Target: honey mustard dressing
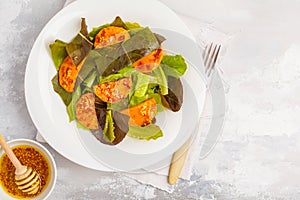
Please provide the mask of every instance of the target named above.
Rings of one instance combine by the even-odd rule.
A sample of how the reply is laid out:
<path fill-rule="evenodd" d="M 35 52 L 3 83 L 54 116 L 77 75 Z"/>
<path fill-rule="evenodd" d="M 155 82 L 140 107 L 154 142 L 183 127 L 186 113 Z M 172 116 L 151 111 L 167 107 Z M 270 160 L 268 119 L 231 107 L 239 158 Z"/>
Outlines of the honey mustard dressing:
<path fill-rule="evenodd" d="M 14 179 L 15 175 L 15 168 L 11 162 L 6 154 L 3 154 L 0 160 L 0 176 L 1 184 L 3 188 L 8 194 L 14 198 L 18 199 L 31 198 L 38 196 L 46 187 L 49 182 L 50 178 L 50 166 L 48 161 L 46 157 L 42 152 L 35 148 L 31 146 L 25 145 L 20 145 L 12 147 L 13 152 L 22 164 L 26 166 L 31 167 L 39 174 L 41 180 L 41 184 L 39 192 L 37 194 L 31 195 L 24 193 L 18 189 Z"/>

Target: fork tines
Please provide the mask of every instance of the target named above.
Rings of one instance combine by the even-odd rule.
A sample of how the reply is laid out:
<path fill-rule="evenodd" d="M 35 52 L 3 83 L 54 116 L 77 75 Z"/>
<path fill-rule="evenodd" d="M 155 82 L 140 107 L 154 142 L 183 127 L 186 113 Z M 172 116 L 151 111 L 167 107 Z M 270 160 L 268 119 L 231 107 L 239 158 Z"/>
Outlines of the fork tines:
<path fill-rule="evenodd" d="M 205 72 L 209 78 L 210 75 L 212 70 L 214 69 L 218 56 L 221 46 L 222 45 L 214 45 L 212 42 L 211 44 L 206 46 L 204 51 L 203 54 L 204 66 L 206 67 Z"/>

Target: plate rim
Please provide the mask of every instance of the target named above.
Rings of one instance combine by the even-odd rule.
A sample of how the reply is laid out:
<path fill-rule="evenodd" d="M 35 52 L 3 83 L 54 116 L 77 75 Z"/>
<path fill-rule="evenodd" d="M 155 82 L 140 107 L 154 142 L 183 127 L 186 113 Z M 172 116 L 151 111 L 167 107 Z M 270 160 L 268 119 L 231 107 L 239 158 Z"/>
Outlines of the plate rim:
<path fill-rule="evenodd" d="M 44 137 L 48 144 L 60 154 L 64 157 L 73 162 L 80 165 L 88 168 L 97 170 L 102 171 L 115 171 L 115 170 L 104 165 L 99 163 L 98 161 L 94 161 L 98 163 L 95 166 L 95 164 L 80 162 L 70 155 L 63 151 L 50 141 L 47 139 L 47 135 L 44 134 L 43 130 L 44 129 L 40 127 L 38 120 L 39 121 L 34 115 L 32 107 L 33 106 L 30 98 L 32 98 L 33 97 L 29 97 L 28 86 L 30 82 L 28 79 L 30 67 L 28 67 L 32 61 L 32 54 L 35 49 L 36 48 L 40 45 L 42 45 L 42 37 L 48 26 L 56 20 L 62 15 L 62 17 L 64 13 L 68 13 L 71 8 L 75 8 L 79 6 L 83 3 L 86 3 L 86 0 L 77 0 L 69 5 L 62 9 L 48 21 L 46 25 L 45 25 L 35 41 L 30 53 L 27 63 L 26 67 L 24 83 L 24 87 L 26 104 L 29 114 L 35 126 L 42 136 Z M 184 25 L 183 29 L 190 34 L 186 35 L 193 40 L 195 40 L 191 32 L 188 28 L 174 11 L 173 11 L 164 4 L 156 0 L 152 0 L 150 4 L 156 4 L 162 7 L 170 13 L 167 14 L 171 14 L 175 16 L 177 16 L 176 17 L 175 21 L 179 21 Z M 113 0 L 115 1 L 108 2 L 111 3 L 120 2 L 120 0 Z M 97 2 L 94 0 L 89 0 L 92 1 Z M 133 2 L 135 1 L 130 1 Z"/>

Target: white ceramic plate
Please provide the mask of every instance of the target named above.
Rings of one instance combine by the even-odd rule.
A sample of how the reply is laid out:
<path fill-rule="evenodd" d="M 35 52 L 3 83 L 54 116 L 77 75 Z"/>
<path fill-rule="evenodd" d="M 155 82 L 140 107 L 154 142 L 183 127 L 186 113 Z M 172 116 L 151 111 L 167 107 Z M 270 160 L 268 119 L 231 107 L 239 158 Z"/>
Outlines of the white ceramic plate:
<path fill-rule="evenodd" d="M 25 94 L 27 106 L 32 119 L 37 128 L 46 141 L 61 154 L 72 161 L 83 166 L 90 168 L 104 171 L 123 170 L 130 170 L 137 169 L 148 166 L 157 162 L 172 154 L 188 137 L 193 131 L 193 125 L 195 124 L 203 106 L 205 94 L 205 85 L 198 69 L 203 69 L 201 57 L 197 45 L 190 39 L 192 35 L 188 29 L 178 17 L 177 15 L 164 5 L 157 1 L 143 1 L 133 0 L 129 1 L 113 0 L 104 2 L 95 0 L 78 0 L 62 10 L 48 22 L 38 37 L 33 47 L 28 60 L 25 76 Z M 140 141 L 134 142 L 130 139 L 125 139 L 118 148 L 105 146 L 104 147 L 89 134 L 81 134 L 73 123 L 69 123 L 65 107 L 59 96 L 53 91 L 51 81 L 56 72 L 51 59 L 48 45 L 56 39 L 60 39 L 64 41 L 69 41 L 76 35 L 79 30 L 81 16 L 86 18 L 89 30 L 93 27 L 110 22 L 118 15 L 126 21 L 134 21 L 151 28 L 155 28 L 168 39 L 173 38 L 166 44 L 167 48 L 173 52 L 182 54 L 191 63 L 188 71 L 183 80 L 184 86 L 184 93 L 190 96 L 185 98 L 192 99 L 182 112 L 187 112 L 191 111 L 191 117 L 181 114 L 178 119 L 182 123 L 177 127 L 174 126 L 176 132 L 174 136 L 167 133 L 165 138 L 168 138 L 168 143 L 160 142 L 164 139 L 147 143 L 148 147 L 139 154 L 133 154 L 134 151 L 139 152 L 139 145 L 145 144 L 145 141 Z M 175 42 L 177 37 L 180 37 L 187 42 Z M 130 163 L 120 168 L 120 163 Z M 190 126 L 180 126 L 185 123 Z M 121 150 L 124 154 L 119 154 Z M 97 156 L 101 153 L 101 157 Z"/>

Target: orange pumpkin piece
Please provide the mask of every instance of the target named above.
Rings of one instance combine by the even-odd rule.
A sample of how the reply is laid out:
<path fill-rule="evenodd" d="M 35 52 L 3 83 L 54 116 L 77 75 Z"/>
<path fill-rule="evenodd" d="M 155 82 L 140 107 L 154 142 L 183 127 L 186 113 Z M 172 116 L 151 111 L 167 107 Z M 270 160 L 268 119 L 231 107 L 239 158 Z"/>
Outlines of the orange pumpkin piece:
<path fill-rule="evenodd" d="M 87 128 L 93 130 L 95 130 L 99 128 L 98 123 L 95 107 L 95 98 L 93 93 L 87 93 L 83 95 L 82 95 L 78 101 L 77 102 L 75 106 L 76 119 L 83 125 Z"/>
<path fill-rule="evenodd" d="M 73 62 L 70 56 L 67 56 L 62 63 L 59 69 L 59 82 L 62 87 L 68 92 L 72 92 L 74 88 L 78 72 L 77 68 Z"/>
<path fill-rule="evenodd" d="M 80 64 L 76 67 L 72 60 L 70 56 L 67 56 L 64 60 L 60 66 L 59 71 L 59 82 L 61 86 L 62 87 L 68 92 L 73 92 L 78 73 L 84 62 L 86 58 L 82 60 Z"/>
<path fill-rule="evenodd" d="M 128 31 L 120 27 L 110 26 L 111 27 L 104 28 L 101 30 L 99 32 L 96 36 L 95 38 L 94 47 L 96 48 L 100 48 L 118 43 L 126 40 L 130 38 Z"/>
<path fill-rule="evenodd" d="M 156 102 L 154 98 L 151 98 L 137 105 L 131 107 L 125 110 L 121 111 L 121 113 L 126 114 L 130 116 L 129 124 L 131 125 L 140 126 L 145 126 L 151 123 L 156 114 L 157 110 L 157 106 Z"/>
<path fill-rule="evenodd" d="M 115 103 L 120 101 L 126 98 L 128 95 L 130 91 L 132 85 L 132 81 L 131 78 L 123 78 L 116 81 L 99 84 L 95 86 L 94 87 L 94 92 L 102 101 L 111 103 Z"/>
<path fill-rule="evenodd" d="M 163 56 L 163 52 L 162 48 L 160 48 L 152 52 L 148 55 L 136 61 L 133 65 L 138 71 L 143 72 L 150 72 L 154 69 L 159 65 L 161 61 Z"/>

